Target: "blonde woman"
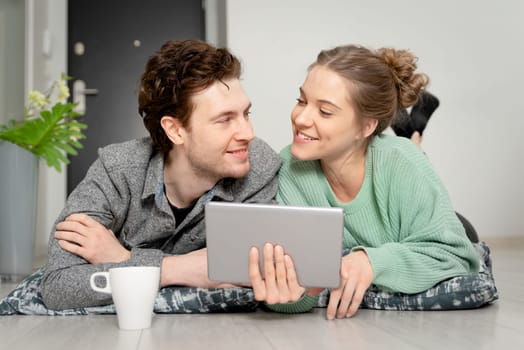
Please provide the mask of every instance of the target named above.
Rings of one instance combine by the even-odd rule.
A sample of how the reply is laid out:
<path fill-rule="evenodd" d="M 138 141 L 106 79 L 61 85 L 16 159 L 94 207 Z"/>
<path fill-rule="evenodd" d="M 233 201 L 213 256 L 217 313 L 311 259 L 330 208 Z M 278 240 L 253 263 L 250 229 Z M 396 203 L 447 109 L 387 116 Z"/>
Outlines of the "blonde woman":
<path fill-rule="evenodd" d="M 283 163 L 279 175 L 278 202 L 285 204 L 343 208 L 345 212 L 344 247 L 349 253 L 342 258 L 339 287 L 331 291 L 327 311 L 327 319 L 350 317 L 356 313 L 368 288 L 373 284 L 387 292 L 416 293 L 429 289 L 441 281 L 457 276 L 478 273 L 480 260 L 453 208 L 448 193 L 426 157 L 413 142 L 405 138 L 383 134 L 398 111 L 414 104 L 429 82 L 425 74 L 416 72 L 416 57 L 408 51 L 385 48 L 374 51 L 360 46 L 348 45 L 322 51 L 309 69 L 291 114 L 293 143 L 280 152 Z M 254 248 L 250 253 L 250 276 L 256 300 L 265 301 L 271 309 L 283 312 L 303 312 L 315 306 L 321 289 L 306 289 L 298 283 L 291 257 L 285 255 L 283 247 L 268 245 L 264 248 L 264 276 L 261 275 L 258 263 L 259 252 Z"/>

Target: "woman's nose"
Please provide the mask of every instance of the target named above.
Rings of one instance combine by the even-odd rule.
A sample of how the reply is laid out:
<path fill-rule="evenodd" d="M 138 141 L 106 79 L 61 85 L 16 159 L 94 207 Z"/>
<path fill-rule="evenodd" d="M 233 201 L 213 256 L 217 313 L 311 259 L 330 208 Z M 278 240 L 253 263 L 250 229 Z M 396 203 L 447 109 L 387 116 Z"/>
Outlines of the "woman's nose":
<path fill-rule="evenodd" d="M 310 126 L 312 123 L 312 119 L 310 113 L 310 111 L 306 108 L 295 108 L 293 111 L 292 115 L 292 119 L 295 124 L 303 126 Z"/>

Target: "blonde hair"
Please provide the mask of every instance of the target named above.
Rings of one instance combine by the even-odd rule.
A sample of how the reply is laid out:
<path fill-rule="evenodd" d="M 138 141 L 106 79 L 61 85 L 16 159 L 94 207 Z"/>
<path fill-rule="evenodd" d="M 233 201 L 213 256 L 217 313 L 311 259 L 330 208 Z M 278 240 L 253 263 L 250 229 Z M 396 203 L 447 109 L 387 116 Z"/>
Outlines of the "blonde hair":
<path fill-rule="evenodd" d="M 318 54 L 317 59 L 309 68 L 309 70 L 316 66 L 323 66 L 335 72 L 348 81 L 350 100 L 358 115 L 362 118 L 373 118 L 379 121 L 373 135 L 382 133 L 389 125 L 399 110 L 415 104 L 421 91 L 428 85 L 429 79 L 426 74 L 415 72 L 417 68 L 417 57 L 407 50 L 398 50 L 390 48 L 383 48 L 373 51 L 364 47 L 353 45 L 345 45 L 322 51 Z"/>

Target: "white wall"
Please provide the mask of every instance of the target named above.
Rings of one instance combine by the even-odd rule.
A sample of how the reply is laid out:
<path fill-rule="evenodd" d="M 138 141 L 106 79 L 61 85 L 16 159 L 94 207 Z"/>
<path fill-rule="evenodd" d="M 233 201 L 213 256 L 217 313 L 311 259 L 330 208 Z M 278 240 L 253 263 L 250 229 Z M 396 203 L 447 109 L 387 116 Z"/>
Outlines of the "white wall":
<path fill-rule="evenodd" d="M 410 49 L 420 57 L 419 66 L 432 77 L 431 90 L 441 99 L 441 105 L 432 117 L 425 135 L 424 147 L 448 189 L 457 209 L 473 222 L 482 236 L 524 235 L 524 186 L 520 183 L 524 175 L 524 148 L 519 142 L 524 126 L 524 99 L 520 95 L 524 78 L 524 41 L 524 3 L 520 0 L 501 0 L 497 2 L 484 0 L 443 1 L 387 0 L 285 0 L 207 0 L 226 2 L 226 43 L 244 62 L 244 84 L 254 104 L 253 119 L 256 133 L 278 150 L 291 141 L 289 114 L 297 96 L 298 87 L 304 79 L 307 65 L 312 62 L 320 49 L 346 43 L 358 43 L 374 47 L 391 46 Z M 37 15 L 45 18 L 53 39 L 53 52 L 47 59 L 36 50 L 37 59 L 49 62 L 48 80 L 66 68 L 66 0 L 25 0 L 31 2 L 44 2 L 47 11 Z M 49 230 L 63 203 L 65 195 L 65 174 L 58 174 L 42 166 L 49 176 L 41 186 L 43 193 L 39 205 L 39 234 L 37 240 L 37 252 L 43 252 Z"/>
<path fill-rule="evenodd" d="M 24 113 L 25 98 L 29 90 L 36 89 L 42 90 L 48 87 L 53 77 L 59 77 L 61 71 L 65 71 L 65 41 L 62 37 L 66 35 L 65 0 L 54 0 L 51 5 L 45 0 L 36 1 L 32 0 L 0 0 L 0 124 L 4 123 L 11 119 L 20 119 Z M 47 253 L 47 239 L 53 222 L 65 200 L 65 174 L 60 174 L 49 168 L 42 162 L 39 166 L 38 193 L 38 202 L 35 247 L 35 265 L 41 265 Z M 43 51 L 43 33 L 50 28 L 49 33 L 54 36 L 55 46 L 47 55 Z M 48 6 L 58 6 L 58 9 L 48 10 Z"/>
<path fill-rule="evenodd" d="M 26 6 L 26 90 L 36 89 L 43 90 L 50 86 L 53 81 L 59 78 L 62 72 L 67 72 L 67 0 L 25 0 Z M 66 172 L 64 168 L 61 173 L 47 166 L 42 160 L 39 165 L 38 196 L 35 249 L 35 265 L 40 266 L 45 260 L 47 253 L 47 244 L 49 235 L 54 222 L 65 202 L 66 194 Z"/>
<path fill-rule="evenodd" d="M 360 1 L 352 0 L 264 0 L 227 0 L 227 44 L 244 62 L 244 85 L 253 102 L 253 121 L 255 132 L 278 150 L 291 141 L 289 115 L 308 66 L 314 59 L 319 50 L 341 44 L 356 43 L 376 48 L 386 46 L 409 49 L 419 56 L 419 67 L 433 78 L 429 89 L 441 99 L 441 105 L 432 117 L 425 135 L 423 146 L 449 191 L 456 209 L 472 221 L 481 236 L 493 236 L 524 235 L 524 147 L 520 141 L 524 127 L 524 103 L 522 83 L 524 79 L 524 2 L 520 0 L 467 0 L 463 1 L 377 0 Z"/>
<path fill-rule="evenodd" d="M 0 125 L 11 119 L 19 119 L 23 116 L 24 110 L 24 81 L 23 77 L 24 71 L 24 3 L 17 0 L 0 0 Z"/>

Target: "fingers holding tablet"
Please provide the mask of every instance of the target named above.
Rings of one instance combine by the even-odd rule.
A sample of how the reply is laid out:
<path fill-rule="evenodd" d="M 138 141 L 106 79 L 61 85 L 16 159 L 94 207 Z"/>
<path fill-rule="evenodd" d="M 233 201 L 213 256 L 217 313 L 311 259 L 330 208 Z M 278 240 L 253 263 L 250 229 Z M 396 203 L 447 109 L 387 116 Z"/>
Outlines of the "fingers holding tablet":
<path fill-rule="evenodd" d="M 255 246 L 251 248 L 249 254 L 249 274 L 256 300 L 268 302 L 268 304 L 285 303 L 298 300 L 304 294 L 305 288 L 301 286 L 298 282 L 296 271 L 291 257 L 285 253 L 284 248 L 279 245 L 274 245 L 270 243 L 266 243 L 263 248 L 263 272 L 261 271 L 259 261 L 260 261 L 259 252 Z"/>

